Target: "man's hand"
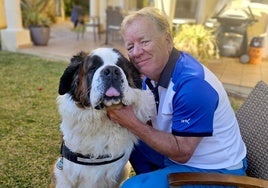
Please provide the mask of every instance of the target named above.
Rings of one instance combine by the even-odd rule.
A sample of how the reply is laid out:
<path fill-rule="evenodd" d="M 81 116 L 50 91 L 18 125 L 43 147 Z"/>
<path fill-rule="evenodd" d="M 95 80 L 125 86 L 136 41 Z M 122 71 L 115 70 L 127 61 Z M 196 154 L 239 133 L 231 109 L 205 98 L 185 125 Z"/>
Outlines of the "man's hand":
<path fill-rule="evenodd" d="M 113 121 L 120 124 L 120 125 L 129 129 L 131 129 L 135 123 L 133 122 L 138 121 L 138 120 L 135 114 L 134 113 L 133 109 L 131 105 L 127 106 L 126 106 L 120 105 L 122 106 L 116 106 L 106 107 L 107 111 L 107 116 Z"/>

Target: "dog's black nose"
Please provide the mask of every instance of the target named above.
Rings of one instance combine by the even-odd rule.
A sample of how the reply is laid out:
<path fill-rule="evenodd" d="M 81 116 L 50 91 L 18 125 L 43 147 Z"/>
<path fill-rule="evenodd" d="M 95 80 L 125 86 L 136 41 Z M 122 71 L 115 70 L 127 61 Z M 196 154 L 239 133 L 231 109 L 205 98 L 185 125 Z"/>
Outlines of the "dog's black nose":
<path fill-rule="evenodd" d="M 121 72 L 119 68 L 115 66 L 108 66 L 102 71 L 102 75 L 110 79 L 120 79 L 121 77 Z"/>

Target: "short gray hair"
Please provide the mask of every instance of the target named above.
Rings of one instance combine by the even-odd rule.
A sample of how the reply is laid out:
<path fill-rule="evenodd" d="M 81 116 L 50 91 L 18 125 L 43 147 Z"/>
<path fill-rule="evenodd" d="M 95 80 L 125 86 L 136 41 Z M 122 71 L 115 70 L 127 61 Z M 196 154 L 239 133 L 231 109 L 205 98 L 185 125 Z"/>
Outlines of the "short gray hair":
<path fill-rule="evenodd" d="M 164 12 L 157 8 L 153 7 L 146 7 L 126 16 L 122 22 L 121 27 L 121 34 L 124 34 L 125 30 L 129 24 L 133 23 L 131 22 L 141 17 L 145 17 L 150 19 L 159 30 L 161 32 L 165 32 L 171 35 L 172 37 L 172 32 L 170 20 L 169 18 Z"/>

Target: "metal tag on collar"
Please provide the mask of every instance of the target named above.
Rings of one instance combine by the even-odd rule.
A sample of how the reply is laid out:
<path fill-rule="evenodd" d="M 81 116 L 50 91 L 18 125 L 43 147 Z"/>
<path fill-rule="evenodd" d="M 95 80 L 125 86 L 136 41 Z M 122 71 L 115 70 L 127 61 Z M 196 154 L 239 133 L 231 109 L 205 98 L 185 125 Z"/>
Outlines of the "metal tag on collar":
<path fill-rule="evenodd" d="M 62 157 L 57 161 L 56 166 L 59 170 L 63 170 L 63 157 Z"/>

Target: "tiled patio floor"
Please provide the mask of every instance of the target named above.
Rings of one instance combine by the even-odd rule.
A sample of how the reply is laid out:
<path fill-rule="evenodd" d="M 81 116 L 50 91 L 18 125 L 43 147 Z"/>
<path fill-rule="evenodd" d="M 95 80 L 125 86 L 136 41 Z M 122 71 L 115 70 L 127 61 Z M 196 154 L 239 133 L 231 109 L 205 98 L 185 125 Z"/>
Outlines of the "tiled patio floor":
<path fill-rule="evenodd" d="M 102 35 L 101 40 L 94 42 L 93 33 L 87 31 L 82 39 L 77 40 L 77 35 L 71 30 L 72 26 L 71 22 L 63 22 L 55 25 L 51 29 L 51 38 L 49 42 L 48 46 L 30 46 L 22 48 L 18 50 L 19 52 L 32 54 L 55 59 L 59 59 L 67 61 L 75 54 L 82 50 L 85 51 L 90 51 L 97 47 L 106 46 L 113 47 L 117 48 L 124 53 L 126 53 L 121 40 L 113 41 L 109 41 L 109 45 L 105 45 L 105 37 L 106 36 Z M 227 90 L 227 91 L 232 92 L 245 97 L 256 84 L 258 81 L 262 80 L 268 83 L 268 59 L 263 59 L 260 64 L 244 64 L 240 63 L 238 58 L 221 57 L 221 59 L 211 60 L 206 64 L 209 69 L 213 71 L 216 75 L 223 83 Z"/>
<path fill-rule="evenodd" d="M 256 85 L 258 81 L 262 80 L 268 83 L 268 59 L 263 59 L 261 63 L 257 64 L 244 64 L 240 63 L 239 59 L 235 58 L 221 57 L 220 59 L 216 60 L 211 60 L 207 65 L 209 69 L 213 71 L 216 75 L 226 87 L 226 89 L 239 95 L 246 97 L 249 92 L 250 92 L 251 88 L 255 86 Z"/>

